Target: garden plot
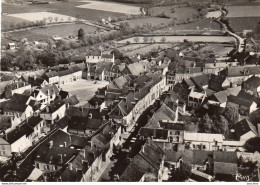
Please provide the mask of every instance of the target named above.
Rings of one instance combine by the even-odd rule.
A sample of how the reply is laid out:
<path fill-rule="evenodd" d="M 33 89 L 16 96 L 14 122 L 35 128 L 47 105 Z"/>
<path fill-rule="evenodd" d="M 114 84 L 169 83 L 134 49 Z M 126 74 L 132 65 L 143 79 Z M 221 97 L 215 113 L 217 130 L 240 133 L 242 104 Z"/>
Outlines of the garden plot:
<path fill-rule="evenodd" d="M 44 19 L 46 19 L 46 22 L 65 22 L 69 20 L 71 21 L 76 19 L 77 18 L 65 15 L 59 14 L 48 12 L 33 12 L 29 13 L 25 13 L 11 14 L 7 15 L 9 16 L 22 19 L 29 21 L 35 22 L 36 21 L 40 21 Z"/>
<path fill-rule="evenodd" d="M 89 4 L 87 4 L 76 6 L 78 8 L 82 8 L 98 10 L 105 11 L 120 13 L 126 14 L 130 14 L 137 15 L 141 13 L 140 8 L 140 7 L 131 6 L 117 3 L 105 2 L 101 2 L 91 1 L 85 0 L 87 1 L 79 1 L 81 2 L 85 2 Z"/>

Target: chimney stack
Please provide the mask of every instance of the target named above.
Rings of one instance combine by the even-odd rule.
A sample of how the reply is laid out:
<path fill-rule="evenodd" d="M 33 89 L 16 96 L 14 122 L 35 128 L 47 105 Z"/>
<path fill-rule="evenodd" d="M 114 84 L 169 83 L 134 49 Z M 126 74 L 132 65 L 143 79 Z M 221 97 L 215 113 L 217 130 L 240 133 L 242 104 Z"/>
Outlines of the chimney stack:
<path fill-rule="evenodd" d="M 49 106 L 46 107 L 46 111 L 48 114 L 49 110 Z"/>
<path fill-rule="evenodd" d="M 64 142 L 64 147 L 67 147 L 66 142 Z"/>

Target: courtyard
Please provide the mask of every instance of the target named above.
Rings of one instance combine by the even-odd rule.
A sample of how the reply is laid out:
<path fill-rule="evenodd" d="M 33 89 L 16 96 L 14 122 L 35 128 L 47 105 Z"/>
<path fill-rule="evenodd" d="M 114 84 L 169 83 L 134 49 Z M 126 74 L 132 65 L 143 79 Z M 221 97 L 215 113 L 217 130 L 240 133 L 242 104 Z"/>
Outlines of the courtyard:
<path fill-rule="evenodd" d="M 93 97 L 98 88 L 100 88 L 104 87 L 110 83 L 107 81 L 98 81 L 96 82 L 98 83 L 94 84 L 95 81 L 82 79 L 80 79 L 76 81 L 71 83 L 66 84 L 61 86 L 62 90 L 67 91 L 73 95 L 76 95 L 77 97 L 80 102 L 77 106 L 81 106 L 87 103 L 87 101 Z"/>

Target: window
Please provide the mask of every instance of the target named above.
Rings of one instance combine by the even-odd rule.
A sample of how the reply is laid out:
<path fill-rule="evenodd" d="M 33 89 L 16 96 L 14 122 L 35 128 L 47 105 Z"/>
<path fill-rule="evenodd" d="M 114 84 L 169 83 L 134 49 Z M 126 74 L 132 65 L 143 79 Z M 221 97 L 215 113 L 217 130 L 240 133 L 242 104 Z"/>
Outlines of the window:
<path fill-rule="evenodd" d="M 55 170 L 58 170 L 57 166 L 53 166 L 54 171 Z"/>
<path fill-rule="evenodd" d="M 2 151 L 3 155 L 7 154 L 5 152 L 5 151 Z"/>
<path fill-rule="evenodd" d="M 36 163 L 36 168 L 40 169 L 39 168 L 39 163 Z"/>
<path fill-rule="evenodd" d="M 47 164 L 46 167 L 49 171 L 50 167 L 49 164 L 48 166 Z"/>
<path fill-rule="evenodd" d="M 206 149 L 206 147 L 207 146 L 203 145 L 203 149 Z"/>
<path fill-rule="evenodd" d="M 3 145 L 1 145 L 1 149 L 4 150 L 5 150 L 5 146 Z"/>

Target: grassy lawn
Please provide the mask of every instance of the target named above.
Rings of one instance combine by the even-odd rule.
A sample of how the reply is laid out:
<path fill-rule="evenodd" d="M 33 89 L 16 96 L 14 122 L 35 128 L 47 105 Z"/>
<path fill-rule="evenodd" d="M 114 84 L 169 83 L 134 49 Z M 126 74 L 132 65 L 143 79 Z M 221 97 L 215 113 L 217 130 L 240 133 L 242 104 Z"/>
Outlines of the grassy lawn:
<path fill-rule="evenodd" d="M 152 26 L 157 26 L 163 24 L 168 24 L 172 21 L 170 19 L 164 18 L 151 17 L 151 18 L 136 19 L 123 21 L 120 21 L 116 23 L 116 24 L 120 25 L 119 24 L 124 22 L 128 22 L 131 28 L 135 28 L 138 24 L 138 26 L 142 26 L 147 23 L 150 24 L 152 24 Z"/>
<path fill-rule="evenodd" d="M 254 30 L 256 26 L 260 21 L 260 17 L 230 17 L 232 18 L 228 18 L 229 24 L 229 25 L 233 30 L 235 32 L 242 32 L 244 30 Z"/>
<path fill-rule="evenodd" d="M 181 20 L 186 20 L 187 18 L 191 18 L 197 15 L 198 15 L 198 11 L 190 7 L 183 7 L 178 8 L 178 6 L 175 6 L 175 11 L 173 14 L 171 10 L 172 8 L 172 6 L 161 6 L 159 7 L 155 7 L 151 9 L 151 14 L 152 16 L 156 16 L 162 14 L 164 11 L 165 15 L 166 15 L 172 18 L 176 18 L 177 19 L 176 22 L 183 21 Z"/>
<path fill-rule="evenodd" d="M 77 35 L 77 33 L 80 28 L 84 29 L 85 33 L 92 33 L 96 31 L 96 27 L 88 26 L 90 25 L 80 24 L 67 24 L 63 25 L 59 25 L 49 26 L 42 28 L 35 28 L 27 30 L 17 31 L 9 34 L 16 40 L 21 40 L 22 38 L 26 38 L 30 41 L 38 40 L 38 41 L 42 40 L 46 40 L 55 35 L 66 37 L 70 35 Z"/>
<path fill-rule="evenodd" d="M 108 85 L 109 82 L 107 81 L 97 81 L 96 85 L 95 83 L 94 85 L 94 81 L 82 79 L 79 80 L 71 83 L 69 83 L 62 86 L 61 87 L 62 89 L 69 92 L 73 95 L 76 95 L 80 102 L 78 105 L 80 106 L 86 104 L 87 102 L 87 100 L 91 99 L 94 95 L 98 88 L 101 88 L 107 85 Z"/>
<path fill-rule="evenodd" d="M 126 54 L 130 56 L 130 55 L 139 54 L 145 54 L 153 50 L 158 50 L 158 48 L 166 48 L 164 49 L 171 48 L 172 46 L 172 44 L 152 44 L 150 45 L 151 44 L 147 45 L 132 51 L 126 52 Z"/>

